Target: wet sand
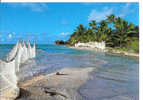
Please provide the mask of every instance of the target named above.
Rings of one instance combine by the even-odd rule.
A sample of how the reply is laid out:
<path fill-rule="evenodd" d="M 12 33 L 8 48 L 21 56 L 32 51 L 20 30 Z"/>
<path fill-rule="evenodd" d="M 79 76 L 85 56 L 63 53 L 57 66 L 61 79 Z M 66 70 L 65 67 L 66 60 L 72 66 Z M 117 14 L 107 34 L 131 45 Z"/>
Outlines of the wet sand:
<path fill-rule="evenodd" d="M 49 74 L 45 76 L 42 75 L 34 78 L 23 83 L 24 84 L 19 84 L 20 89 L 21 87 L 21 92 L 19 98 L 18 96 L 17 100 L 82 100 L 82 98 L 80 94 L 78 93 L 78 89 L 90 79 L 89 73 L 93 71 L 93 68 L 65 68 L 61 70 L 58 72 L 62 75 L 56 75 L 56 73 Z"/>

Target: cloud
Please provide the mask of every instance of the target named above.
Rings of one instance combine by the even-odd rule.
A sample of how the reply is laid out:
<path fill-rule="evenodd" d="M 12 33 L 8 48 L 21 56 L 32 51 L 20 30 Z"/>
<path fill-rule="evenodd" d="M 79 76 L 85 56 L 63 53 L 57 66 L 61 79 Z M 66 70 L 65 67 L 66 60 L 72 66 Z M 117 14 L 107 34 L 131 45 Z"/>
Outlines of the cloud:
<path fill-rule="evenodd" d="M 53 42 L 56 36 L 54 36 L 50 34 L 46 33 L 42 33 L 28 32 L 21 32 L 23 33 L 17 32 L 19 33 L 11 31 L 6 31 L 0 30 L 0 42 L 3 43 L 9 43 L 7 44 L 11 43 L 15 43 L 19 40 L 27 40 L 25 41 L 30 40 L 32 43 L 35 39 L 37 41 L 35 42 L 44 43 L 51 43 L 51 39 Z"/>
<path fill-rule="evenodd" d="M 10 6 L 16 8 L 17 7 L 21 7 L 30 9 L 31 11 L 38 12 L 42 12 L 46 10 L 47 10 L 48 7 L 47 4 L 43 3 L 17 3 L 15 4 L 9 4 Z"/>
<path fill-rule="evenodd" d="M 58 38 L 55 40 L 68 40 L 71 34 L 68 32 L 63 32 L 55 37 Z"/>
<path fill-rule="evenodd" d="M 94 10 L 91 11 L 88 17 L 88 21 L 95 20 L 98 22 L 104 19 L 106 19 L 106 15 L 107 16 L 113 13 L 113 9 L 112 8 L 104 7 L 102 11 L 98 11 L 94 9 Z"/>
<path fill-rule="evenodd" d="M 5 31 L 1 30 L 0 33 L 0 41 L 3 42 L 13 41 L 13 39 L 12 39 L 14 35 L 13 36 L 13 32 L 7 31 Z"/>
<path fill-rule="evenodd" d="M 134 10 L 134 9 L 131 8 L 131 3 L 127 3 L 126 5 L 121 7 L 120 10 L 120 12 L 119 17 L 123 17 L 135 11 Z"/>
<path fill-rule="evenodd" d="M 107 18 L 105 17 L 111 14 L 115 14 L 115 15 L 120 17 L 124 17 L 135 12 L 135 10 L 132 6 L 132 3 L 126 3 L 125 5 L 118 7 L 120 6 L 113 6 L 112 8 L 108 7 L 105 7 L 100 10 L 93 9 L 90 13 L 88 17 L 88 21 L 95 20 L 98 22 Z"/>
<path fill-rule="evenodd" d="M 60 36 L 65 37 L 69 35 L 69 33 L 67 32 L 62 32 L 60 35 Z"/>
<path fill-rule="evenodd" d="M 12 34 L 8 34 L 8 37 L 9 39 L 12 38 Z"/>
<path fill-rule="evenodd" d="M 5 31 L 1 30 L 0 33 L 0 38 L 5 38 L 9 39 L 13 37 L 12 36 L 16 33 L 6 30 L 8 31 Z"/>

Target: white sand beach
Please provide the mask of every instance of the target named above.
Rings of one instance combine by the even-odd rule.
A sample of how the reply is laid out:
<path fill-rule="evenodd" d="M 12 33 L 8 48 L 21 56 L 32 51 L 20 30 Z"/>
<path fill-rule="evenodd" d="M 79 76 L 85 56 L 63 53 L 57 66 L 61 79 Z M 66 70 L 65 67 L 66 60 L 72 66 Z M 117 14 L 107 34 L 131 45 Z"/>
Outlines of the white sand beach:
<path fill-rule="evenodd" d="M 81 100 L 81 96 L 79 95 L 77 91 L 81 85 L 83 85 L 90 77 L 89 78 L 89 73 L 94 69 L 92 68 L 82 68 L 84 69 L 78 68 L 65 68 L 61 70 L 58 72 L 62 75 L 56 75 L 56 73 L 49 74 L 45 76 L 42 75 L 34 78 L 31 80 L 27 80 L 29 81 L 24 82 L 24 84 L 19 84 L 19 86 L 21 89 L 21 94 L 19 98 L 16 100 L 23 100 L 27 99 L 34 100 Z"/>

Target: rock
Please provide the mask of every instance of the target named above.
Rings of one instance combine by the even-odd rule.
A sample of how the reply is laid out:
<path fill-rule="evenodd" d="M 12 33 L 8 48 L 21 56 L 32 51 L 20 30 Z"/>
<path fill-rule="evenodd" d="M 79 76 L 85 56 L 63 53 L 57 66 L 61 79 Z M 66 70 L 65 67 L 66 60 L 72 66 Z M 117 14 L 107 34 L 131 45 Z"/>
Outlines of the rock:
<path fill-rule="evenodd" d="M 86 47 L 95 48 L 103 50 L 106 48 L 105 43 L 106 42 L 90 42 L 86 43 L 77 43 L 76 42 L 75 47 Z"/>

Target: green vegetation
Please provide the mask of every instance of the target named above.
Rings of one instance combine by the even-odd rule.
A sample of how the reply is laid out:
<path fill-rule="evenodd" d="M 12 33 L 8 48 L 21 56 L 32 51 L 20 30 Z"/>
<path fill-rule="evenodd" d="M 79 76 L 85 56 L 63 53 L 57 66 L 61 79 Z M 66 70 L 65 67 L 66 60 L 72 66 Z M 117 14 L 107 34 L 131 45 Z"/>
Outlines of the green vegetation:
<path fill-rule="evenodd" d="M 116 16 L 112 14 L 108 16 L 107 17 L 106 19 L 99 22 L 97 22 L 94 20 L 89 23 L 89 27 L 87 28 L 86 28 L 81 24 L 78 26 L 69 39 L 69 40 L 65 41 L 70 45 L 74 45 L 75 43 L 82 42 L 92 42 L 96 41 L 98 42 L 105 41 L 107 47 L 111 47 L 120 49 L 121 50 L 136 52 L 139 52 L 139 27 L 134 25 L 135 24 L 129 23 L 129 22 L 125 20 L 120 17 L 116 17 Z"/>
<path fill-rule="evenodd" d="M 67 44 L 66 41 L 61 40 L 58 40 L 54 42 L 59 45 L 63 45 Z"/>

